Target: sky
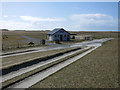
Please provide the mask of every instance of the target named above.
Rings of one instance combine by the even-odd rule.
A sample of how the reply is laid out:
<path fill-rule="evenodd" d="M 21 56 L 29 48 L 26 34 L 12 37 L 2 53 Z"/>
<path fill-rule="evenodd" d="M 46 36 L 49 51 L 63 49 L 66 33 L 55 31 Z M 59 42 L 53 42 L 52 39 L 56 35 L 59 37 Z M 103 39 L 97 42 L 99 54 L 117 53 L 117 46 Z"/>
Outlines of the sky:
<path fill-rule="evenodd" d="M 113 31 L 118 30 L 118 3 L 116 2 L 2 2 L 2 16 L 0 19 L 0 28 L 3 29 L 8 28 L 6 29 L 13 30 L 51 30 L 55 28 L 63 28 L 69 31 L 69 30 L 76 31 Z"/>

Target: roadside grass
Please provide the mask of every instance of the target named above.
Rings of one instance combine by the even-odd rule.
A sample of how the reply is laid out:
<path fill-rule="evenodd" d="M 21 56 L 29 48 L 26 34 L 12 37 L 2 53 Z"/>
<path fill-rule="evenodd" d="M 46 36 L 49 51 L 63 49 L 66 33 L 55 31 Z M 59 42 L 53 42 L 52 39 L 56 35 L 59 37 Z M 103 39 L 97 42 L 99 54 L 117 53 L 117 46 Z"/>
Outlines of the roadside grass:
<path fill-rule="evenodd" d="M 58 60 L 45 65 L 33 70 L 23 74 L 19 76 L 17 76 L 13 78 L 2 83 L 2 87 L 8 87 L 10 85 L 20 81 L 33 75 L 38 73 L 51 67 L 62 62 L 66 61 L 66 60 L 78 55 L 87 51 L 93 48 L 92 46 L 91 48 L 84 50 L 78 52 L 74 54 L 63 58 Z"/>
<path fill-rule="evenodd" d="M 72 64 L 64 68 L 58 72 L 41 81 L 37 83 L 31 87 L 29 88 L 118 88 L 118 39 L 114 39 L 110 41 L 108 41 L 94 51 L 93 51 L 84 57 L 78 60 Z"/>

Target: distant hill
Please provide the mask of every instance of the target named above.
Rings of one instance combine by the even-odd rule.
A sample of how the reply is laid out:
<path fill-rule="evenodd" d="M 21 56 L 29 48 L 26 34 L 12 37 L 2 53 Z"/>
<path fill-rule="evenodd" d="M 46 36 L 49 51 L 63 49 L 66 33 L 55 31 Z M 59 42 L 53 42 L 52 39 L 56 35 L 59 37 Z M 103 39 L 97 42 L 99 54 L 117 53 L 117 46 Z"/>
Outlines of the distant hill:
<path fill-rule="evenodd" d="M 25 30 L 13 30 L 16 31 L 27 31 Z"/>
<path fill-rule="evenodd" d="M 0 29 L 2 31 L 10 31 L 7 29 Z"/>

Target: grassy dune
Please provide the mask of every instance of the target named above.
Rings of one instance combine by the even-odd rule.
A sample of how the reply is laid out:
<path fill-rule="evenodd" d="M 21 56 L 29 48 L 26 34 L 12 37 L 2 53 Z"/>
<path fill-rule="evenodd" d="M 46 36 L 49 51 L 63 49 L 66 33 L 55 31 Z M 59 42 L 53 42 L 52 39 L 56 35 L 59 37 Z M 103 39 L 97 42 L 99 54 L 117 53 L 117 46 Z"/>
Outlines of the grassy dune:
<path fill-rule="evenodd" d="M 117 88 L 118 86 L 118 41 L 119 40 L 115 39 L 111 41 L 109 41 L 103 44 L 104 45 L 100 47 L 91 53 L 82 58 L 74 63 L 65 68 L 58 72 L 54 74 L 40 82 L 39 82 L 31 87 L 32 88 Z"/>

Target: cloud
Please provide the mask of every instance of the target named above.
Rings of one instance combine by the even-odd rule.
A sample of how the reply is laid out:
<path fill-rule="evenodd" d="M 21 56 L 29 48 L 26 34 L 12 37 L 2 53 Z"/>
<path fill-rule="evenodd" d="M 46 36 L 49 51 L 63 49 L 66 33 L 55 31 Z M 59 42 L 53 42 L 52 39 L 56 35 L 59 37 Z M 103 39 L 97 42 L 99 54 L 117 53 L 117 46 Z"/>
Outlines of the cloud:
<path fill-rule="evenodd" d="M 42 29 L 47 30 L 45 29 L 49 30 L 59 27 L 65 28 L 67 30 L 117 30 L 118 28 L 118 20 L 109 15 L 103 14 L 75 14 L 67 17 L 61 18 L 41 18 L 29 16 L 21 16 L 19 19 L 19 21 L 14 18 L 12 18 L 8 20 L 6 20 L 7 18 L 4 20 L 5 19 L 0 20 L 0 29 L 6 28 L 12 30 L 17 30 L 15 29 L 21 30 L 19 29 L 27 30 L 31 29 L 32 31 L 33 29 L 44 30 Z"/>
<path fill-rule="evenodd" d="M 0 29 L 4 29 L 15 30 L 49 30 L 53 29 L 57 27 L 62 27 L 62 25 L 64 29 L 66 27 L 64 26 L 59 22 L 60 23 L 52 22 L 53 23 L 49 22 L 38 22 L 40 21 L 33 22 L 29 22 L 19 21 L 5 20 L 0 20 Z"/>
<path fill-rule="evenodd" d="M 6 20 L 8 21 L 2 20 L 0 20 L 0 29 L 12 29 L 10 30 L 14 29 L 12 30 L 19 29 L 17 30 L 21 29 L 25 29 L 32 28 L 34 26 L 30 23 L 23 22 L 15 21 L 10 21 Z"/>
<path fill-rule="evenodd" d="M 34 22 L 39 21 L 46 21 L 50 22 L 55 21 L 64 21 L 66 19 L 62 18 L 42 18 L 29 16 L 20 16 L 21 19 L 26 21 L 30 21 Z"/>
<path fill-rule="evenodd" d="M 69 17 L 71 18 L 69 19 L 73 20 L 74 24 L 74 28 L 78 29 L 77 28 L 81 29 L 79 28 L 84 29 L 100 29 L 98 30 L 102 29 L 106 30 L 104 29 L 117 29 L 117 20 L 115 20 L 112 16 L 104 14 L 75 14 Z"/>
<path fill-rule="evenodd" d="M 56 27 L 60 27 L 61 25 L 61 21 L 64 21 L 66 19 L 62 18 L 41 18 L 29 16 L 20 16 L 20 18 L 16 17 L 20 20 L 16 20 L 12 15 L 11 19 L 7 20 L 9 19 L 4 19 L 0 20 L 0 29 L 4 29 L 17 30 L 26 30 L 24 29 L 28 30 L 32 29 L 30 30 L 37 29 L 39 30 L 44 29 L 52 29 Z"/>
<path fill-rule="evenodd" d="M 7 15 L 3 15 L 4 19 L 5 18 L 9 17 Z"/>

